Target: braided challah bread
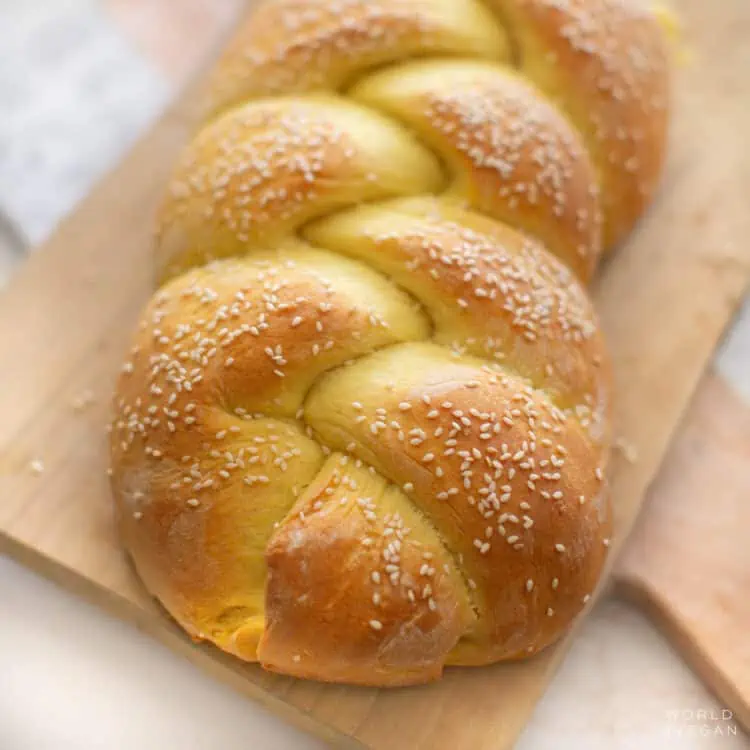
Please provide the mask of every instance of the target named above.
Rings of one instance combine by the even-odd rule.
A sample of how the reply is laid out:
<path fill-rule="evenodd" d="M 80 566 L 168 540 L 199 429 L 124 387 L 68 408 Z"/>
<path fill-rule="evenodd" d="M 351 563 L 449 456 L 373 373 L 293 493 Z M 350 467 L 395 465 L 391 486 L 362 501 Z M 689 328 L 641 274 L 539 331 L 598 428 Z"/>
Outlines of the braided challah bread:
<path fill-rule="evenodd" d="M 534 654 L 559 638 L 585 604 L 601 573 L 611 532 L 606 476 L 611 433 L 609 365 L 592 306 L 584 289 L 602 252 L 626 235 L 650 199 L 661 171 L 667 116 L 667 64 L 660 27 L 652 15 L 623 0 L 273 0 L 258 7 L 237 32 L 209 82 L 204 122 L 181 158 L 160 214 L 155 253 L 161 286 L 147 307 L 117 388 L 111 432 L 112 482 L 123 540 L 145 585 L 192 636 L 274 671 L 314 679 L 374 685 L 407 685 L 439 678 L 445 664 L 478 665 Z"/>

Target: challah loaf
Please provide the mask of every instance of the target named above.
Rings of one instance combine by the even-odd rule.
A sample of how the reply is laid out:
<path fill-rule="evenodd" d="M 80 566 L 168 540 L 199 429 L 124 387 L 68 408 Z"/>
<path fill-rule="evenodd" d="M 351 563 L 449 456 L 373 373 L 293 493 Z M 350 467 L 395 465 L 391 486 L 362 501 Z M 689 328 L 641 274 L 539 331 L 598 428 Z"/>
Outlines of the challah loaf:
<path fill-rule="evenodd" d="M 557 639 L 580 611 L 599 579 L 611 533 L 606 477 L 611 432 L 609 364 L 585 287 L 602 251 L 625 237 L 653 194 L 662 165 L 667 117 L 667 64 L 660 28 L 652 15 L 623 0 L 273 0 L 258 7 L 240 28 L 210 79 L 204 121 L 178 164 L 159 218 L 155 253 L 161 286 L 145 311 L 117 388 L 111 432 L 112 483 L 123 540 L 145 585 L 192 636 L 271 670 L 313 679 L 382 686 L 420 683 L 439 678 L 445 665 L 480 665 L 534 654 Z"/>

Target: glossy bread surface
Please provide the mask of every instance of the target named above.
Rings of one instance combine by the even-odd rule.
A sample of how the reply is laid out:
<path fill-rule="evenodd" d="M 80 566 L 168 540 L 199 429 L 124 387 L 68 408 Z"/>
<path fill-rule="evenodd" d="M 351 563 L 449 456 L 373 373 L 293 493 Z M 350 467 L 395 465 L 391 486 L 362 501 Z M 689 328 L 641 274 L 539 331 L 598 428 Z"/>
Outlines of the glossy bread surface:
<path fill-rule="evenodd" d="M 265 2 L 243 25 L 218 66 L 208 91 L 207 119 L 177 165 L 160 217 L 155 253 L 161 285 L 144 314 L 116 392 L 111 444 L 113 484 L 123 538 L 147 587 L 189 633 L 269 669 L 307 678 L 375 685 L 413 684 L 438 678 L 445 664 L 477 665 L 534 654 L 560 637 L 583 606 L 601 571 L 611 534 L 606 479 L 610 432 L 610 378 L 606 350 L 585 288 L 602 250 L 627 233 L 649 198 L 660 172 L 666 116 L 666 68 L 660 30 L 653 17 L 620 0 L 496 0 L 492 3 L 441 0 Z"/>

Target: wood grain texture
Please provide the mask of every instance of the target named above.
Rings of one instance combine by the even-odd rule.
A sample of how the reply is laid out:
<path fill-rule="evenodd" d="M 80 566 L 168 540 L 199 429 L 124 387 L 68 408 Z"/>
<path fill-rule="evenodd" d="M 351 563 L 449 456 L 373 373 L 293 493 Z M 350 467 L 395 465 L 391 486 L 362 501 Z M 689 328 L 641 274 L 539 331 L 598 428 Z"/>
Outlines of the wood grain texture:
<path fill-rule="evenodd" d="M 614 573 L 617 589 L 646 608 L 699 674 L 746 729 L 750 730 L 750 545 L 748 541 L 750 513 L 750 409 L 722 378 L 712 373 L 705 378 L 667 462 L 649 493 L 648 511 L 642 515 Z"/>
<path fill-rule="evenodd" d="M 569 639 L 532 661 L 477 670 L 449 670 L 442 682 L 425 687 L 388 691 L 325 686 L 271 675 L 186 640 L 146 596 L 128 567 L 115 538 L 104 469 L 106 464 L 103 434 L 108 398 L 132 326 L 150 290 L 150 236 L 154 209 L 167 176 L 191 125 L 193 96 L 188 92 L 115 172 L 110 175 L 23 270 L 0 300 L 0 351 L 6 365 L 0 373 L 0 493 L 0 548 L 148 631 L 191 660 L 290 719 L 344 745 L 383 748 L 501 749 L 512 745 L 565 652 Z M 596 285 L 597 302 L 613 350 L 619 384 L 618 418 L 621 432 L 641 456 L 635 464 L 618 459 L 612 481 L 617 520 L 616 548 L 625 540 L 698 381 L 745 288 L 750 272 L 747 151 L 749 49 L 745 43 L 750 13 L 746 0 L 727 0 L 711 8 L 701 0 L 679 2 L 694 52 L 692 66 L 679 72 L 669 171 L 659 200 L 627 245 L 608 263 Z M 95 403 L 81 412 L 71 404 L 86 389 L 95 393 Z M 34 458 L 43 461 L 46 471 L 37 476 L 29 466 Z"/>

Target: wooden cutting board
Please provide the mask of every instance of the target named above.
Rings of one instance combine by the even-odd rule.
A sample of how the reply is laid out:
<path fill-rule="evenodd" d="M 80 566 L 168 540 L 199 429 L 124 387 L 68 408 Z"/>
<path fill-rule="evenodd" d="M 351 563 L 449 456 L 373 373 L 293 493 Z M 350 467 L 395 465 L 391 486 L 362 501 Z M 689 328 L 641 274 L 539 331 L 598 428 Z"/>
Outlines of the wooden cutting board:
<path fill-rule="evenodd" d="M 503 748 L 512 745 L 565 652 L 570 639 L 531 661 L 479 670 L 449 670 L 442 682 L 426 687 L 388 691 L 325 686 L 269 675 L 186 639 L 144 594 L 125 562 L 114 535 L 104 468 L 106 405 L 103 397 L 86 409 L 87 393 L 105 394 L 110 390 L 134 321 L 150 290 L 149 239 L 154 207 L 193 117 L 189 91 L 31 260 L 0 299 L 0 409 L 0 549 L 137 624 L 196 663 L 303 726 L 343 745 L 382 748 Z M 709 358 L 750 277 L 750 214 L 745 205 L 750 190 L 746 136 L 749 131 L 750 8 L 745 0 L 725 0 L 711 8 L 702 0 L 682 0 L 678 4 L 692 51 L 692 63 L 678 72 L 674 128 L 668 172 L 660 199 L 630 241 L 604 268 L 594 291 L 615 359 L 619 389 L 618 419 L 622 436 L 639 454 L 635 464 L 620 456 L 612 479 L 617 518 L 615 553 L 625 540 Z"/>
<path fill-rule="evenodd" d="M 614 570 L 615 591 L 638 603 L 664 630 L 666 634 L 738 722 L 750 733 L 750 546 L 748 542 L 750 516 L 750 401 L 744 400 L 718 371 L 707 374 L 654 485 L 649 490 L 647 504 Z"/>

